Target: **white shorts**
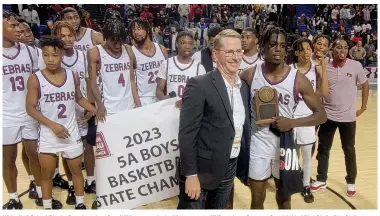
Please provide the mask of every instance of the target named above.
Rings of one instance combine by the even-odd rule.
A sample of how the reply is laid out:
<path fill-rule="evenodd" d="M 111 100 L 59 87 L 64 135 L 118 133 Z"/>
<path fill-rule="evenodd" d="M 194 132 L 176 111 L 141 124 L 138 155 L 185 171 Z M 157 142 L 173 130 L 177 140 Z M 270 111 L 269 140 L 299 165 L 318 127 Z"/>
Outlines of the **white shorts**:
<path fill-rule="evenodd" d="M 277 179 L 279 179 L 280 175 L 279 176 L 280 162 L 281 161 L 267 158 L 263 158 L 255 156 L 251 156 L 249 163 L 249 178 L 250 178 L 257 181 L 261 181 L 266 180 L 272 177 L 272 176 Z"/>
<path fill-rule="evenodd" d="M 3 145 L 9 145 L 16 144 L 20 143 L 22 139 L 31 140 L 37 140 L 38 138 L 38 123 L 32 123 L 24 126 L 8 127 L 3 127 Z"/>
<path fill-rule="evenodd" d="M 159 101 L 157 97 L 140 97 L 140 101 L 142 106 L 146 106 L 150 104 L 152 104 Z"/>
<path fill-rule="evenodd" d="M 316 135 L 315 126 L 310 126 L 312 127 L 301 127 L 295 128 L 296 141 L 298 145 L 303 145 L 314 144 L 316 141 Z"/>
<path fill-rule="evenodd" d="M 84 150 L 83 149 L 83 144 L 76 148 L 67 150 L 59 151 L 52 151 L 52 149 L 46 149 L 39 147 L 38 152 L 39 153 L 52 154 L 56 154 L 58 157 L 60 152 L 61 153 L 63 158 L 69 159 L 73 159 L 78 157 L 78 156 L 82 155 Z"/>

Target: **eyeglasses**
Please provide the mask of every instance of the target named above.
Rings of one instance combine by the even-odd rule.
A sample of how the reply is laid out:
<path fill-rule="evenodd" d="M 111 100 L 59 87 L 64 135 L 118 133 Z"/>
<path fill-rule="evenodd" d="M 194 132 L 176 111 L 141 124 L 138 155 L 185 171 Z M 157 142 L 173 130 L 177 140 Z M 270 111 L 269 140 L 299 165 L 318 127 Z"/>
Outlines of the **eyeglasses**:
<path fill-rule="evenodd" d="M 222 50 L 218 49 L 216 50 L 224 52 L 225 57 L 231 57 L 235 54 L 238 58 L 239 57 L 243 56 L 244 50 L 234 50 L 236 51 L 232 50 Z"/>

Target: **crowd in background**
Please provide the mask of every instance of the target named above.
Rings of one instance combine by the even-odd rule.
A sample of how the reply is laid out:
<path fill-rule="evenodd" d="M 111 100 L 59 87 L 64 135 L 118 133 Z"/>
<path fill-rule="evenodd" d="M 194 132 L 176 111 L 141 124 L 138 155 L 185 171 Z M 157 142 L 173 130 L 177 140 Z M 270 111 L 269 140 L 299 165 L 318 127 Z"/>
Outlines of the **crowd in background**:
<path fill-rule="evenodd" d="M 174 41 L 179 31 L 187 30 L 193 33 L 194 39 L 193 49 L 196 51 L 208 46 L 207 32 L 209 28 L 217 26 L 236 30 L 241 33 L 244 28 L 253 27 L 259 32 L 263 22 L 275 21 L 290 34 L 303 36 L 312 39 L 315 34 L 322 33 L 329 36 L 334 40 L 340 38 L 346 40 L 350 46 L 349 57 L 359 61 L 365 66 L 377 66 L 377 5 L 313 5 L 314 12 L 310 15 L 304 14 L 297 15 L 297 5 L 283 4 L 233 4 L 229 5 L 203 4 L 159 4 L 139 5 L 135 4 L 115 5 L 94 5 L 100 18 L 95 18 L 87 9 L 90 5 L 57 4 L 53 5 L 40 4 L 38 5 L 12 5 L 12 11 L 19 15 L 29 23 L 36 38 L 49 33 L 54 21 L 60 20 L 60 11 L 67 7 L 72 7 L 81 12 L 81 25 L 101 32 L 105 16 L 113 11 L 118 13 L 127 28 L 129 23 L 136 17 L 140 17 L 146 19 L 151 23 L 154 41 L 165 46 L 170 52 L 175 53 Z M 40 27 L 42 25 L 46 26 L 42 32 Z M 130 39 L 125 43 L 131 43 Z"/>

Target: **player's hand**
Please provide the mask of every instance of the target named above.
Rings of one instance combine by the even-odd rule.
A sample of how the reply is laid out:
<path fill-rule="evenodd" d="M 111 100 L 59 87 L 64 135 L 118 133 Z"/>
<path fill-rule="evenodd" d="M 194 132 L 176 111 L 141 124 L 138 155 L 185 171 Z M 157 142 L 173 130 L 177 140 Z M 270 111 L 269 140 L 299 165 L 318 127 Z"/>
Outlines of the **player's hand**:
<path fill-rule="evenodd" d="M 198 200 L 200 196 L 201 192 L 200 182 L 198 178 L 198 176 L 190 176 L 186 178 L 185 185 L 185 193 L 190 197 L 188 198 Z"/>
<path fill-rule="evenodd" d="M 318 63 L 317 67 L 316 65 L 317 72 L 320 76 L 325 69 L 326 69 L 326 65 L 325 58 L 323 54 L 324 53 L 318 52 L 316 55 L 316 59 Z"/>
<path fill-rule="evenodd" d="M 361 110 L 357 110 L 356 113 L 356 117 L 358 117 L 367 109 L 359 109 Z"/>
<path fill-rule="evenodd" d="M 97 121 L 104 122 L 106 119 L 106 111 L 104 105 L 105 104 L 100 103 L 102 104 L 99 104 L 97 108 L 96 117 Z"/>
<path fill-rule="evenodd" d="M 181 108 L 182 104 L 182 100 L 179 100 L 175 102 L 175 107 L 179 109 Z"/>
<path fill-rule="evenodd" d="M 276 117 L 275 120 L 275 122 L 273 123 L 275 127 L 279 129 L 281 132 L 285 132 L 290 130 L 294 128 L 294 121 L 295 120 L 284 117 Z"/>
<path fill-rule="evenodd" d="M 50 128 L 58 138 L 62 139 L 66 139 L 70 136 L 69 132 L 65 127 L 60 124 L 54 122 L 53 124 L 49 126 Z"/>

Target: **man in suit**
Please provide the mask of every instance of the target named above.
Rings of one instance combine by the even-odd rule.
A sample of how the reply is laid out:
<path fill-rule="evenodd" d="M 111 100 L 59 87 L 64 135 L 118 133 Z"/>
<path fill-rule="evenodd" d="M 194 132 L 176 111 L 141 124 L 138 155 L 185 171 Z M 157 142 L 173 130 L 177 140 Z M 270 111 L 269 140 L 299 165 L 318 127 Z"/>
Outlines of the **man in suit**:
<path fill-rule="evenodd" d="M 237 73 L 243 54 L 241 43 L 241 37 L 235 30 L 224 30 L 215 37 L 213 55 L 217 66 L 214 70 L 204 75 L 194 77 L 189 80 L 185 89 L 180 116 L 179 138 L 180 162 L 177 168 L 177 175 L 179 179 L 180 191 L 178 209 L 201 209 L 205 199 L 205 209 L 224 209 L 228 200 L 236 173 L 237 159 L 240 152 L 240 144 L 243 137 L 245 143 L 250 143 L 250 127 L 249 90 L 247 84 L 240 79 Z"/>

